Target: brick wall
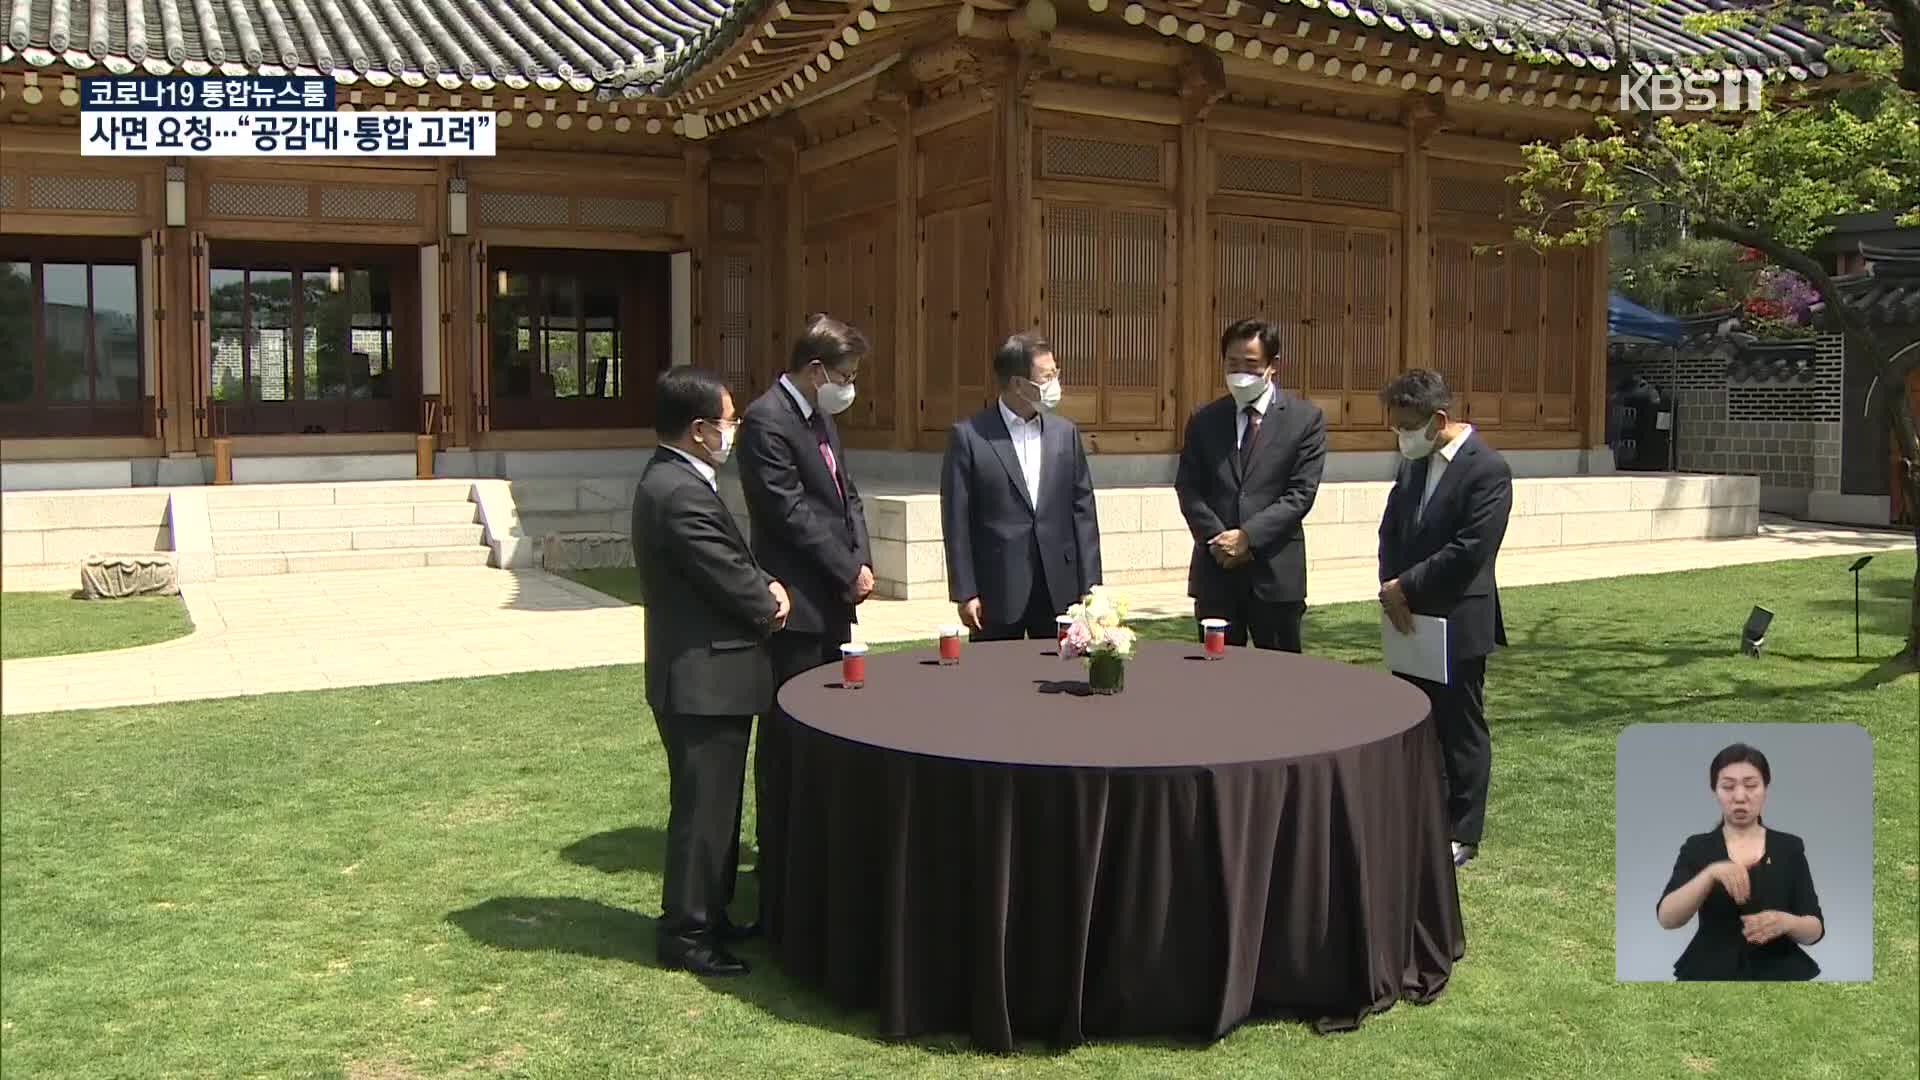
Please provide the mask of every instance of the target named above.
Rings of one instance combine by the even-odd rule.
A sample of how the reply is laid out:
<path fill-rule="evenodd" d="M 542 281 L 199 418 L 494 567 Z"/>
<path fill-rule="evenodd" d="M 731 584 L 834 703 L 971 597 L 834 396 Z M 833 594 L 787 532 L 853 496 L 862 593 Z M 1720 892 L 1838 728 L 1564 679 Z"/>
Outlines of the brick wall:
<path fill-rule="evenodd" d="M 1675 398 L 1676 463 L 1678 471 L 1759 477 L 1770 507 L 1803 510 L 1808 491 L 1840 489 L 1843 351 L 1838 336 L 1825 335 L 1816 342 L 1811 380 L 1750 377 L 1721 356 L 1695 354 L 1677 356 L 1656 352 L 1612 366 L 1614 380 L 1636 372 Z"/>

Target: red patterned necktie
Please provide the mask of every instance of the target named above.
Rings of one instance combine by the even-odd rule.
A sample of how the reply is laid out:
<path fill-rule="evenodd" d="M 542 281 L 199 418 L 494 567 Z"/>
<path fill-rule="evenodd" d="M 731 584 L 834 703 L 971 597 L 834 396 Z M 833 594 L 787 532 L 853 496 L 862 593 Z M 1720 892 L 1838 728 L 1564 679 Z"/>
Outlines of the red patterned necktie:
<path fill-rule="evenodd" d="M 839 477 L 836 458 L 831 448 L 830 441 L 822 414 L 815 412 L 812 418 L 812 426 L 817 437 L 819 451 L 838 491 L 844 500 L 844 487 Z"/>

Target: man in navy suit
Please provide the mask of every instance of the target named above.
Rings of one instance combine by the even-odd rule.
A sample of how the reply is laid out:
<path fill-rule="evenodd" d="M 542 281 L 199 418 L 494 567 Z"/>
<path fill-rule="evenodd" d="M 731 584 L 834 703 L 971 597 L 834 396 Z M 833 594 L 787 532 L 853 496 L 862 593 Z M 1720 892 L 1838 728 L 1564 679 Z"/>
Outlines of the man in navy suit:
<path fill-rule="evenodd" d="M 1084 447 L 1073 421 L 1055 413 L 1062 391 L 1058 365 L 1050 345 L 1036 333 L 1011 336 L 994 355 L 994 368 L 1001 393 L 995 403 L 953 426 L 942 469 L 941 506 L 950 595 L 974 641 L 1055 637 L 1055 617 L 1085 596 L 1102 578 L 1094 491 Z"/>
<path fill-rule="evenodd" d="M 1474 857 L 1484 832 L 1491 757 L 1484 693 L 1487 655 L 1507 643 L 1495 576 L 1495 564 L 1512 509 L 1512 473 L 1504 458 L 1468 425 L 1449 416 L 1452 397 L 1440 374 L 1423 368 L 1404 372 L 1381 392 L 1402 456 L 1381 524 L 1379 548 L 1380 602 L 1396 628 L 1410 632 L 1414 613 L 1447 619 L 1448 681 L 1445 685 L 1409 677 L 1429 696 L 1444 756 L 1454 862 L 1461 866 Z"/>
<path fill-rule="evenodd" d="M 861 331 L 825 314 L 815 314 L 795 340 L 787 372 L 745 410 L 738 457 L 741 483 L 750 516 L 752 551 L 762 566 L 787 587 L 793 608 L 783 628 L 770 642 L 777 687 L 801 672 L 838 660 L 839 646 L 850 641 L 856 609 L 875 589 L 869 538 L 861 496 L 847 468 L 834 416 L 853 405 L 859 366 L 870 346 Z M 761 889 L 761 927 L 771 940 L 780 940 L 779 913 L 789 781 L 788 718 L 776 702 L 762 722 L 754 756 L 759 855 L 755 872 Z"/>

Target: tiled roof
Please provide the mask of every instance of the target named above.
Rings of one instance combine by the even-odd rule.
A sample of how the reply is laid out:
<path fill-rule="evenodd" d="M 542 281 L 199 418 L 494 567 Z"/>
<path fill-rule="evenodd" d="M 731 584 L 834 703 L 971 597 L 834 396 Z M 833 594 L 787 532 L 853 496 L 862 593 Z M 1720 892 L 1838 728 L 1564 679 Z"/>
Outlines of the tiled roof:
<path fill-rule="evenodd" d="M 4 0 L 0 61 L 127 74 L 326 74 L 347 81 L 488 90 L 495 85 L 670 94 L 724 55 L 766 14 L 769 0 Z M 1593 0 L 1251 0 L 1228 8 L 1253 12 L 1284 28 L 1290 18 L 1323 23 L 1329 16 L 1370 33 L 1402 35 L 1498 56 L 1606 73 L 1623 63 L 1596 21 Z M 1828 74 L 1822 41 L 1794 25 L 1693 34 L 1681 27 L 1684 16 L 1729 9 L 1735 0 L 1622 0 L 1634 6 L 1626 60 L 1638 71 L 1729 65 L 1802 79 Z"/>
<path fill-rule="evenodd" d="M 1591 0 L 1266 0 L 1265 7 L 1284 13 L 1318 10 L 1369 29 L 1384 26 L 1387 30 L 1499 55 L 1537 54 L 1550 63 L 1610 72 L 1620 61 Z M 1623 21 L 1623 38 L 1634 70 L 1648 72 L 1684 67 L 1734 67 L 1766 72 L 1777 71 L 1798 81 L 1828 74 L 1822 39 L 1789 21 L 1762 28 L 1694 33 L 1683 26 L 1686 17 L 1726 11 L 1739 6 L 1728 0 L 1623 0 L 1614 7 L 1633 7 L 1632 17 Z"/>
<path fill-rule="evenodd" d="M 0 63 L 19 56 L 34 67 L 61 63 L 81 71 L 97 66 L 117 74 L 318 74 L 381 85 L 493 87 L 591 90 L 603 80 L 644 87 L 658 81 L 672 67 L 705 54 L 716 31 L 732 31 L 732 0 L 190 0 L 9 0 L 0 43 Z"/>
<path fill-rule="evenodd" d="M 1835 283 L 1851 307 L 1858 308 L 1870 323 L 1881 325 L 1920 325 L 1920 247 L 1886 248 L 1861 245 L 1858 251 L 1868 262 L 1867 270 L 1835 278 Z"/>

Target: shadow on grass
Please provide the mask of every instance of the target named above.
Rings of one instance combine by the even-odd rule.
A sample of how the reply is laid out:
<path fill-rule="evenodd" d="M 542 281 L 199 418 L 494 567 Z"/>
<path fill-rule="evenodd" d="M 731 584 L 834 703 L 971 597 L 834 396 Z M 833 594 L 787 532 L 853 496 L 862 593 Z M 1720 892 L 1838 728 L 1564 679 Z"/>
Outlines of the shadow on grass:
<path fill-rule="evenodd" d="M 596 833 L 582 838 L 561 849 L 559 854 L 570 863 L 612 874 L 643 872 L 658 874 L 663 872 L 667 837 L 664 828 L 650 825 L 637 825 Z M 751 842 L 742 841 L 739 858 L 743 864 L 757 863 L 757 849 Z"/>
<path fill-rule="evenodd" d="M 497 897 L 448 913 L 446 919 L 478 942 L 507 950 L 557 952 L 599 959 L 621 960 L 655 968 L 653 917 L 581 897 Z"/>

